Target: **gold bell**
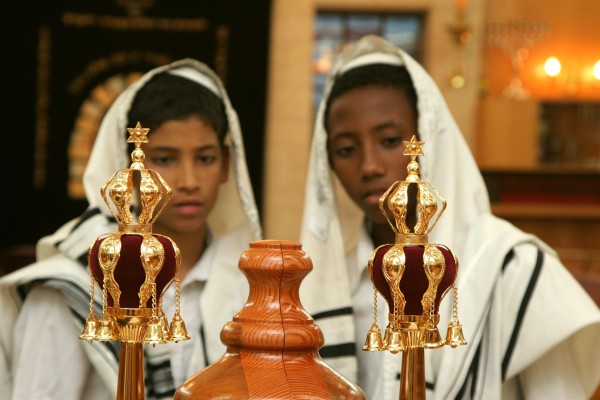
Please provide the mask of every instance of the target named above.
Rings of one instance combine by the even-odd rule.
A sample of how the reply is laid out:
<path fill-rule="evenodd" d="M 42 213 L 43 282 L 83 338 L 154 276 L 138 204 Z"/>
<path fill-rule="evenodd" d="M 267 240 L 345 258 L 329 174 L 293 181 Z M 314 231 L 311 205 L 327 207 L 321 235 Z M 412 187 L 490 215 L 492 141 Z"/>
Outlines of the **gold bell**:
<path fill-rule="evenodd" d="M 150 320 L 147 327 L 143 341 L 142 343 L 155 345 L 158 344 L 166 343 L 166 341 L 163 334 L 162 327 L 158 318 L 154 316 Z"/>
<path fill-rule="evenodd" d="M 390 340 L 392 332 L 392 329 L 389 323 L 386 327 L 383 339 L 383 350 L 387 350 Z"/>
<path fill-rule="evenodd" d="M 374 322 L 368 332 L 363 351 L 379 351 L 383 350 L 383 342 L 380 330 L 378 326 Z"/>
<path fill-rule="evenodd" d="M 113 319 L 107 315 L 103 314 L 97 322 L 96 327 L 97 325 L 96 333 L 93 340 L 104 341 L 114 341 L 119 338 L 118 329 Z"/>
<path fill-rule="evenodd" d="M 163 337 L 168 337 L 169 335 L 169 324 L 167 319 L 163 312 L 159 318 L 159 322 L 160 324 L 162 329 Z"/>
<path fill-rule="evenodd" d="M 432 324 L 428 324 L 428 326 L 424 329 L 422 342 L 421 343 L 422 347 L 431 349 L 436 348 L 442 347 L 445 343 L 441 336 L 437 326 Z"/>
<path fill-rule="evenodd" d="M 403 332 L 396 330 L 392 330 L 387 343 L 387 350 L 394 354 L 399 352 L 405 350 L 405 346 L 403 336 Z"/>
<path fill-rule="evenodd" d="M 187 332 L 184 321 L 179 315 L 175 315 L 171 323 L 169 331 L 169 340 L 175 342 L 189 340 L 190 338 Z"/>
<path fill-rule="evenodd" d="M 452 323 L 452 322 L 448 325 L 448 329 L 445 342 L 446 345 L 449 345 L 454 348 L 460 345 L 466 345 L 467 343 L 463 335 L 462 329 L 462 325 L 458 322 Z"/>
<path fill-rule="evenodd" d="M 85 340 L 92 340 L 94 339 L 96 335 L 97 327 L 98 320 L 96 314 L 92 312 L 93 313 L 90 313 L 86 320 L 82 334 L 80 335 L 80 339 Z"/>

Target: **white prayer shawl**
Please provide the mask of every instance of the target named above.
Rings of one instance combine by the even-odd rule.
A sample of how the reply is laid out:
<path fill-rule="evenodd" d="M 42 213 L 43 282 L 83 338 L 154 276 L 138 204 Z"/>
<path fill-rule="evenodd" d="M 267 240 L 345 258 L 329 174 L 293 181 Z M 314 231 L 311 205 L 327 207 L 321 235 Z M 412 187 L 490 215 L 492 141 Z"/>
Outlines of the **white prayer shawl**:
<path fill-rule="evenodd" d="M 339 56 L 328 80 L 316 120 L 310 157 L 301 238 L 303 248 L 312 259 L 314 268 L 301 287 L 301 300 L 324 332 L 325 344 L 320 353 L 327 363 L 353 381 L 357 381 L 356 351 L 361 351 L 362 343 L 355 343 L 355 322 L 352 312 L 352 296 L 348 282 L 347 255 L 356 251 L 363 215 L 346 194 L 329 167 L 323 117 L 326 100 L 336 77 L 354 67 L 375 63 L 405 65 L 411 77 L 417 94 L 419 139 L 426 143 L 424 147 L 425 157 L 419 157 L 421 179 L 434 185 L 447 200 L 448 206 L 429 238 L 429 242 L 445 244 L 454 252 L 460 263 L 457 281 L 460 321 L 469 346 L 426 350 L 427 397 L 431 399 L 467 398 L 584 398 L 593 392 L 600 378 L 600 312 L 594 303 L 562 265 L 553 251 L 538 239 L 491 215 L 486 187 L 474 160 L 436 85 L 420 65 L 404 52 L 379 37 L 366 36 Z M 398 399 L 401 355 L 384 354 L 381 378 L 373 398 L 379 400 Z M 451 300 L 445 298 L 440 309 L 442 335 L 451 315 Z M 369 326 L 358 327 L 366 336 Z M 363 300 L 371 304 L 372 296 Z M 380 295 L 378 303 L 385 303 Z"/>
<path fill-rule="evenodd" d="M 195 81 L 217 94 L 225 104 L 229 127 L 225 143 L 230 146 L 230 173 L 228 181 L 221 186 L 216 204 L 209 217 L 209 224 L 213 237 L 214 261 L 210 268 L 210 275 L 199 299 L 202 321 L 203 339 L 198 332 L 191 332 L 195 353 L 190 371 L 198 371 L 205 367 L 205 361 L 214 362 L 224 353 L 225 348 L 220 341 L 220 330 L 243 305 L 248 293 L 247 281 L 237 267 L 239 257 L 251 241 L 260 239 L 262 234 L 257 210 L 247 169 L 242 136 L 237 114 L 232 107 L 221 81 L 211 69 L 196 60 L 184 59 L 150 71 L 124 91 L 113 104 L 102 121 L 84 176 L 84 186 L 89 206 L 82 216 L 66 224 L 53 234 L 40 240 L 37 247 L 37 262 L 0 279 L 0 303 L 2 307 L 2 324 L 0 328 L 0 398 L 11 398 L 11 361 L 16 356 L 12 353 L 13 327 L 24 299 L 21 295 L 28 290 L 30 285 L 39 282 L 60 290 L 74 315 L 73 321 L 80 331 L 89 311 L 89 270 L 87 266 L 87 250 L 100 234 L 118 231 L 114 219 L 101 197 L 100 188 L 118 170 L 128 167 L 131 161 L 128 155 L 126 141 L 127 115 L 137 92 L 156 74 L 166 72 Z M 108 388 L 116 393 L 118 364 L 116 345 L 96 342 L 90 343 L 82 341 L 91 363 Z M 157 347 L 146 349 L 146 378 L 160 380 L 148 393 L 148 398 L 159 397 L 163 387 L 172 397 L 173 389 L 169 371 L 159 371 L 160 367 L 153 366 L 153 357 L 159 364 L 166 355 Z M 101 312 L 101 290 L 96 286 L 96 314 Z"/>

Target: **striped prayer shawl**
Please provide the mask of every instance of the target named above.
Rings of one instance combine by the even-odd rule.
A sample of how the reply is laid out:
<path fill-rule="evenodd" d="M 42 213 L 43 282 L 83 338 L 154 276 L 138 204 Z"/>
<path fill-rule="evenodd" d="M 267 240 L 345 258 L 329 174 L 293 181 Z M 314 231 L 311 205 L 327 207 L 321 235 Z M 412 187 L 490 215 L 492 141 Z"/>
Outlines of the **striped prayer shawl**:
<path fill-rule="evenodd" d="M 321 357 L 327 361 L 332 361 L 337 358 L 352 357 L 356 357 L 356 343 L 352 342 L 334 343 L 326 343 L 319 351 Z M 353 316 L 353 311 L 352 307 L 344 307 L 342 308 L 336 309 L 318 313 L 312 315 L 315 323 L 324 325 L 327 324 L 335 324 L 338 317 L 349 316 Z"/>
<path fill-rule="evenodd" d="M 457 392 L 453 398 L 457 399 L 471 399 L 482 398 L 478 395 L 484 383 L 485 373 L 480 372 L 485 369 L 489 360 L 485 348 L 490 345 L 488 336 L 483 334 L 476 339 L 469 340 L 469 344 L 472 349 L 469 356 L 464 358 L 459 369 L 466 371 L 460 381 Z M 507 369 L 512 355 L 515 350 L 527 309 L 540 275 L 544 260 L 544 254 L 541 249 L 536 248 L 537 255 L 534 263 L 530 266 L 531 273 L 525 290 L 522 294 L 517 314 L 515 315 L 509 342 L 504 352 L 501 363 L 502 381 L 505 380 Z M 354 358 L 359 347 L 357 343 L 352 342 L 335 343 L 327 342 L 319 351 L 321 357 L 328 363 L 332 365 L 342 363 L 349 358 Z M 321 326 L 340 323 L 340 317 L 352 317 L 353 312 L 352 307 L 345 307 L 321 312 L 312 315 L 316 323 Z M 510 249 L 502 263 L 501 270 L 504 274 L 510 266 L 515 254 L 515 249 Z M 478 324 L 478 330 L 483 333 L 489 316 L 490 304 L 487 304 L 485 313 Z M 435 394 L 435 383 L 430 379 L 425 382 L 429 397 L 433 398 Z M 399 371 L 395 376 L 395 380 L 399 383 L 401 377 Z M 518 264 L 512 267 L 519 268 Z M 490 296 L 489 303 L 493 300 Z"/>
<path fill-rule="evenodd" d="M 486 348 L 491 345 L 489 336 L 486 332 L 485 327 L 488 322 L 492 298 L 490 297 L 484 314 L 477 325 L 478 337 L 469 338 L 469 347 L 472 349 L 462 361 L 459 370 L 464 371 L 454 387 L 458 388 L 452 398 L 457 399 L 476 399 L 481 397 L 486 377 L 485 371 L 489 362 L 500 362 L 500 360 L 490 360 Z M 508 344 L 504 350 L 501 362 L 501 378 L 504 382 L 511 357 L 516 348 L 524 319 L 544 263 L 544 254 L 542 250 L 536 247 L 536 257 L 533 263 L 527 268 L 529 272 L 528 282 L 520 298 L 518 310 L 513 319 L 512 330 Z M 345 362 L 349 358 L 354 358 L 359 347 L 357 343 L 352 342 L 335 343 L 327 342 L 319 351 L 321 357 L 329 364 L 334 365 Z M 314 314 L 313 318 L 320 327 L 340 323 L 340 317 L 351 317 L 353 312 L 352 307 L 344 307 Z M 510 249 L 503 260 L 501 268 L 502 273 L 509 273 L 511 268 L 523 267 L 512 263 L 515 255 L 515 249 Z M 426 382 L 428 398 L 435 398 L 436 384 L 429 376 Z M 399 372 L 394 375 L 398 386 L 401 377 Z M 398 363 L 402 355 L 397 355 Z M 452 351 L 455 349 L 445 349 L 444 351 Z M 426 365 L 426 371 L 431 367 Z"/>
<path fill-rule="evenodd" d="M 490 337 L 484 333 L 477 341 L 468 344 L 474 349 L 473 356 L 464 360 L 463 365 L 468 366 L 466 375 L 463 380 L 454 398 L 458 400 L 461 399 L 473 399 L 482 398 L 482 390 L 485 384 L 484 380 L 486 376 L 485 371 L 489 362 L 498 362 L 498 360 L 490 360 L 487 356 L 486 349 L 490 344 Z M 529 303 L 539 278 L 541 269 L 544 261 L 544 253 L 538 248 L 536 248 L 537 255 L 534 264 L 530 266 L 531 273 L 525 290 L 521 296 L 517 313 L 514 317 L 508 346 L 504 349 L 501 364 L 501 381 L 505 381 L 507 371 L 512 355 L 515 350 L 519 336 Z M 502 264 L 501 270 L 503 274 L 507 273 L 515 254 L 515 249 L 511 249 L 507 254 Z M 489 315 L 490 305 L 486 306 L 486 319 L 491 317 Z M 481 329 L 485 329 L 486 320 L 481 321 Z M 431 382 L 429 389 L 434 391 L 435 385 Z M 518 268 L 514 263 L 511 267 Z"/>
<path fill-rule="evenodd" d="M 30 290 L 38 285 L 43 285 L 54 289 L 60 292 L 64 298 L 72 313 L 74 322 L 78 329 L 82 331 L 90 309 L 88 253 L 89 245 L 96 239 L 99 229 L 109 233 L 114 228 L 115 220 L 102 215 L 99 210 L 94 208 L 86 211 L 75 221 L 70 223 L 67 231 L 61 231 L 44 241 L 45 252 L 52 247 L 73 261 L 68 268 L 73 268 L 72 274 L 67 271 L 54 271 L 50 268 L 38 268 L 44 261 L 38 263 L 36 268 L 26 267 L 16 272 L 19 276 L 12 289 L 18 298 L 17 303 L 22 304 Z M 176 389 L 172 374 L 169 353 L 160 346 L 153 348 L 146 346 L 145 351 L 145 382 L 148 400 L 172 399 Z M 92 348 L 105 363 L 112 366 L 115 381 L 118 369 L 120 342 L 92 342 Z M 96 285 L 94 304 L 94 312 L 98 315 L 102 315 L 102 303 L 101 290 Z M 193 336 L 195 340 L 203 340 L 200 332 Z M 95 238 L 90 240 L 90 225 L 96 228 L 91 230 Z M 2 280 L 11 280 L 10 276 Z M 96 370 L 101 374 L 106 372 Z"/>
<path fill-rule="evenodd" d="M 89 311 L 89 299 L 85 299 L 90 283 L 90 277 L 87 267 L 87 249 L 100 235 L 118 231 L 117 226 L 99 191 L 111 175 L 130 164 L 125 138 L 127 115 L 138 91 L 157 74 L 171 73 L 193 81 L 213 91 L 223 101 L 229 129 L 225 140 L 230 149 L 229 165 L 230 177 L 220 187 L 217 201 L 208 218 L 208 224 L 215 236 L 215 250 L 208 269 L 218 271 L 211 274 L 199 300 L 202 318 L 207 329 L 189 333 L 194 341 L 194 365 L 189 368 L 199 370 L 206 365 L 206 360 L 219 358 L 223 347 L 219 340 L 220 329 L 243 303 L 238 297 L 247 292 L 247 282 L 236 267 L 240 255 L 250 241 L 259 240 L 262 236 L 259 217 L 247 168 L 242 133 L 237 115 L 219 78 L 208 66 L 194 59 L 182 59 L 148 72 L 119 95 L 103 118 L 83 178 L 83 182 L 89 207 L 82 216 L 62 226 L 57 232 L 40 240 L 37 247 L 38 262 L 0 279 L 0 301 L 8 303 L 3 310 L 3 322 L 0 326 L 0 398 L 10 397 L 11 389 L 12 329 L 25 295 L 35 282 L 57 288 L 70 306 L 79 329 L 83 329 L 83 322 Z M 170 363 L 165 353 L 147 346 L 145 360 L 148 398 L 171 398 L 175 390 Z M 92 365 L 112 391 L 118 370 L 118 346 L 112 349 L 110 344 L 92 343 L 92 346 L 84 346 Z M 96 294 L 96 310 L 101 302 L 99 289 Z M 204 349 L 204 358 L 199 354 Z"/>

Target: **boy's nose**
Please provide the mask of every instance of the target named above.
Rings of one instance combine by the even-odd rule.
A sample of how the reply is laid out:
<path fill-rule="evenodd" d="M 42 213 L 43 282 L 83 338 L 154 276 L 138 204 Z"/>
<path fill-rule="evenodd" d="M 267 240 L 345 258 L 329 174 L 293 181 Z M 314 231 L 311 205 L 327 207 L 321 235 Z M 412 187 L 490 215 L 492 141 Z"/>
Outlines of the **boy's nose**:
<path fill-rule="evenodd" d="M 362 162 L 361 168 L 363 177 L 366 178 L 383 175 L 385 172 L 385 167 L 381 159 L 378 155 L 373 153 L 365 152 Z"/>
<path fill-rule="evenodd" d="M 193 190 L 197 190 L 200 186 L 200 181 L 198 173 L 194 167 L 193 163 L 182 163 L 179 169 L 177 179 L 177 188 L 181 190 L 186 190 L 190 191 Z"/>

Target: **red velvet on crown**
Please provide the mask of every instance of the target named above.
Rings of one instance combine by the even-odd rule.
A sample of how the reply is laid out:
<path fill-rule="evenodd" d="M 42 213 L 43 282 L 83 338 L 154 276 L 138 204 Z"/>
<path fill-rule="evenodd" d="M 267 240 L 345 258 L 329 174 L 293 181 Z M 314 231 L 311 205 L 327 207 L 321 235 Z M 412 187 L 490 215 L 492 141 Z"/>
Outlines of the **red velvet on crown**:
<path fill-rule="evenodd" d="M 400 288 L 405 298 L 406 302 L 404 314 L 409 315 L 423 315 L 422 302 L 422 298 L 428 287 L 429 283 L 423 267 L 423 260 L 424 246 L 420 245 L 405 245 L 404 250 L 406 259 L 405 263 L 406 267 L 400 282 Z M 437 314 L 441 300 L 447 291 L 455 280 L 457 272 L 457 264 L 453 255 L 448 248 L 442 245 L 434 245 L 440 250 L 444 257 L 446 267 L 444 275 L 438 287 L 435 300 L 434 312 Z M 389 286 L 385 279 L 382 269 L 382 261 L 384 256 L 390 249 L 393 245 L 390 244 L 379 248 L 373 260 L 373 271 L 372 280 L 376 288 L 386 300 L 391 310 L 393 310 L 393 300 Z"/>
<path fill-rule="evenodd" d="M 124 234 L 121 238 L 121 250 L 119 259 L 114 272 L 115 279 L 118 284 L 121 291 L 120 306 L 126 308 L 139 308 L 139 290 L 145 279 L 146 274 L 141 261 L 140 252 L 143 236 L 138 234 Z M 155 234 L 153 236 L 163 245 L 165 253 L 165 257 L 163 266 L 156 278 L 156 293 L 158 298 L 166 286 L 175 276 L 176 268 L 176 260 L 175 251 L 171 242 L 168 238 Z M 98 258 L 98 250 L 101 244 L 106 239 L 106 235 L 96 240 L 89 253 L 89 263 L 92 274 L 102 289 L 103 287 L 103 273 Z M 113 308 L 114 304 L 112 297 L 109 293 L 107 300 L 107 305 Z M 144 307 L 152 307 L 152 297 L 151 296 Z"/>

